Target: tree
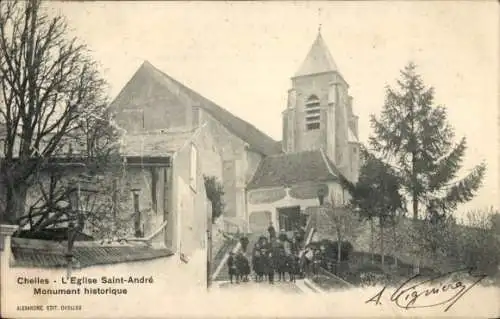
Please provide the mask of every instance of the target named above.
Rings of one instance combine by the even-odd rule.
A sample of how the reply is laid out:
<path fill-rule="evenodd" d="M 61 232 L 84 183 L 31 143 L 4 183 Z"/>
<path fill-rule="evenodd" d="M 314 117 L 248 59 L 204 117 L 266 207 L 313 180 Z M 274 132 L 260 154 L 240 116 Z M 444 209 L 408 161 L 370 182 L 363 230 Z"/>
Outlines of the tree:
<path fill-rule="evenodd" d="M 334 201 L 333 195 L 328 202 L 324 203 L 322 209 L 324 208 L 327 215 L 332 222 L 334 231 L 336 235 L 337 243 L 337 262 L 340 263 L 341 259 L 342 243 L 348 236 L 352 238 L 357 236 L 361 226 L 360 219 L 358 215 L 354 211 L 350 210 L 345 207 L 336 206 L 335 199 Z"/>
<path fill-rule="evenodd" d="M 397 214 L 404 211 L 404 199 L 400 192 L 400 181 L 394 170 L 388 165 L 363 148 L 361 148 L 361 155 L 363 162 L 357 184 L 348 186 L 351 196 L 350 205 L 359 211 L 361 217 L 370 221 L 371 229 L 371 247 L 373 255 L 374 239 L 374 219 L 378 219 L 380 230 L 380 243 L 382 259 L 382 265 L 384 262 L 384 228 L 390 225 L 393 226 L 393 231 L 395 231 L 397 220 Z"/>
<path fill-rule="evenodd" d="M 488 210 L 481 210 L 471 211 L 467 213 L 465 226 L 463 226 L 459 234 L 454 239 L 458 247 L 458 256 L 452 256 L 460 258 L 462 264 L 471 267 L 476 267 L 478 271 L 483 272 L 491 276 L 497 275 L 500 263 L 500 254 L 498 253 L 500 248 L 500 238 L 495 227 L 495 212 L 492 208 Z"/>
<path fill-rule="evenodd" d="M 86 146 L 86 157 L 93 158 L 93 164 L 99 163 L 98 159 L 108 156 L 115 142 L 113 128 L 109 125 L 109 115 L 106 110 L 107 100 L 105 92 L 105 83 L 99 74 L 96 63 L 91 59 L 85 46 L 77 43 L 77 39 L 67 39 L 67 25 L 61 16 L 51 17 L 42 9 L 40 0 L 28 1 L 1 1 L 0 6 L 0 87 L 1 93 L 0 122 L 5 128 L 2 144 L 3 155 L 1 173 L 2 191 L 4 191 L 5 207 L 1 217 L 14 224 L 25 212 L 25 206 L 28 189 L 37 182 L 41 171 L 45 169 L 51 160 L 61 154 L 70 141 L 84 142 Z"/>
<path fill-rule="evenodd" d="M 215 176 L 204 176 L 204 180 L 207 197 L 211 201 L 212 209 L 212 223 L 215 223 L 216 219 L 223 214 L 225 206 L 223 199 L 224 193 L 223 185 L 221 184 Z"/>
<path fill-rule="evenodd" d="M 484 163 L 475 166 L 469 174 L 462 178 L 457 180 L 458 175 L 466 148 L 466 140 L 464 136 L 456 145 L 453 141 L 455 136 L 453 128 L 447 123 L 446 109 L 442 106 L 434 106 L 434 88 L 425 86 L 421 78 L 416 72 L 416 66 L 410 62 L 401 73 L 401 79 L 397 82 L 398 89 L 386 87 L 386 98 L 380 117 L 371 116 L 371 123 L 374 130 L 374 135 L 370 137 L 370 145 L 375 151 L 380 153 L 385 160 L 396 168 L 406 194 L 411 198 L 414 219 L 418 219 L 419 205 L 424 205 L 427 213 L 441 216 L 454 210 L 458 204 L 470 201 L 481 185 L 486 167 Z"/>

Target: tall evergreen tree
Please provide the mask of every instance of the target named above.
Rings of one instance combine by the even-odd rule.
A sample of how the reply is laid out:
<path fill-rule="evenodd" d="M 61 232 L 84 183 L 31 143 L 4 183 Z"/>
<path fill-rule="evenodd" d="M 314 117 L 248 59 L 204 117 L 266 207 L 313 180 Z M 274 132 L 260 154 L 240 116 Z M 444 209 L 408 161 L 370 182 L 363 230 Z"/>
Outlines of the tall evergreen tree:
<path fill-rule="evenodd" d="M 387 86 L 385 103 L 380 117 L 371 116 L 371 123 L 374 130 L 374 135 L 370 137 L 370 146 L 396 168 L 404 189 L 411 200 L 414 220 L 418 218 L 419 207 L 424 206 L 428 217 L 439 218 L 454 210 L 458 204 L 470 201 L 481 185 L 486 167 L 484 163 L 475 166 L 470 173 L 461 179 L 457 179 L 459 171 L 462 167 L 462 163 L 466 148 L 466 140 L 464 136 L 458 143 L 454 143 L 455 134 L 453 129 L 447 121 L 447 114 L 444 106 L 434 106 L 434 88 L 425 86 L 421 78 L 415 71 L 416 67 L 413 63 L 409 63 L 401 72 L 401 77 L 397 83 L 397 90 Z"/>

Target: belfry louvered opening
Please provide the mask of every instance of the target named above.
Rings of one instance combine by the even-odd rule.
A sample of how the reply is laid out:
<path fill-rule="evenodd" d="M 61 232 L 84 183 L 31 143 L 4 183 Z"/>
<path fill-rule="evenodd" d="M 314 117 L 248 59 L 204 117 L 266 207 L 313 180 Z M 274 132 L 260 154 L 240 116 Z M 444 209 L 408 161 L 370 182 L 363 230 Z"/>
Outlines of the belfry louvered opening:
<path fill-rule="evenodd" d="M 308 99 L 305 106 L 305 118 L 306 126 L 307 130 L 312 130 L 319 129 L 320 127 L 320 113 L 321 111 L 320 106 L 320 102 L 319 98 L 315 95 L 311 95 Z"/>

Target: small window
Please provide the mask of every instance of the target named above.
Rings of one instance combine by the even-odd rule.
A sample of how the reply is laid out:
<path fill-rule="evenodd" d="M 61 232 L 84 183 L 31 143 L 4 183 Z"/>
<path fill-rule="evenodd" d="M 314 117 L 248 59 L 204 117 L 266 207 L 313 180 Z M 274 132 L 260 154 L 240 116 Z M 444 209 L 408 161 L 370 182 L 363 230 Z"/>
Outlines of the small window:
<path fill-rule="evenodd" d="M 320 102 L 319 98 L 315 95 L 311 95 L 306 101 L 305 110 L 306 117 L 305 118 L 306 126 L 307 130 L 312 130 L 319 129 L 320 127 L 320 119 L 321 117 L 320 112 L 321 114 Z"/>
<path fill-rule="evenodd" d="M 196 190 L 197 172 L 197 150 L 194 144 L 191 144 L 190 157 L 190 184 L 193 189 Z"/>

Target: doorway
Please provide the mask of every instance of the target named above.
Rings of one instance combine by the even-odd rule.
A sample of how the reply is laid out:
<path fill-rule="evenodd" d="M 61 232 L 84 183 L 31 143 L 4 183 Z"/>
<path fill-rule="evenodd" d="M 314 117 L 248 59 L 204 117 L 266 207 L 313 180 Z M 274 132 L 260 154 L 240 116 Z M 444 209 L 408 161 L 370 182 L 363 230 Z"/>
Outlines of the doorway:
<path fill-rule="evenodd" d="M 287 232 L 292 231 L 302 224 L 302 220 L 300 210 L 300 206 L 293 206 L 291 207 L 277 208 L 279 223 L 279 231 L 283 230 Z"/>

